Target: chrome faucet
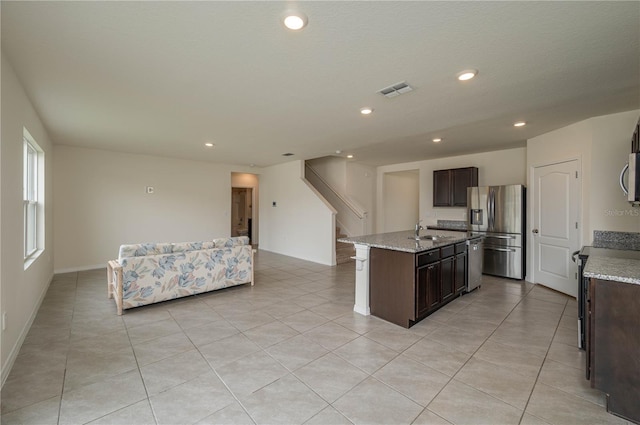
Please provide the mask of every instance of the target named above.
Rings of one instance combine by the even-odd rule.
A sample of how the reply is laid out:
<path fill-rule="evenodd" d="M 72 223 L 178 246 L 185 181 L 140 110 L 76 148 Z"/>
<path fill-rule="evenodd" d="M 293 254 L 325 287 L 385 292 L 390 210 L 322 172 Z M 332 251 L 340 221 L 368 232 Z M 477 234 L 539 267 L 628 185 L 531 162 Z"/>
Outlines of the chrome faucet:
<path fill-rule="evenodd" d="M 415 229 L 415 239 L 418 240 L 420 239 L 419 231 L 423 229 L 424 229 L 420 224 L 420 222 L 423 220 L 419 220 L 416 222 Z"/>

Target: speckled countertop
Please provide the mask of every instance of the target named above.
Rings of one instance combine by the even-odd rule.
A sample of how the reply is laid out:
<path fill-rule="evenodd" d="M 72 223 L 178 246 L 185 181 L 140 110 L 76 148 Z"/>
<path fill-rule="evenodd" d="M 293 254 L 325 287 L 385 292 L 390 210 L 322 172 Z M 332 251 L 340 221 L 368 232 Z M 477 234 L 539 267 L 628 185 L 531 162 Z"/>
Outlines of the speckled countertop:
<path fill-rule="evenodd" d="M 595 278 L 605 280 L 616 281 L 640 285 L 640 259 L 624 258 L 614 258 L 595 255 L 590 255 L 584 270 L 584 277 Z"/>
<path fill-rule="evenodd" d="M 589 250 L 588 259 L 584 271 L 584 276 L 592 278 L 636 284 L 640 284 L 640 233 L 628 232 L 605 231 L 595 230 L 594 235 L 593 247 Z"/>
<path fill-rule="evenodd" d="M 406 231 L 378 234 L 367 235 L 347 238 L 338 239 L 339 242 L 358 244 L 366 245 L 372 247 L 412 253 L 420 252 L 465 241 L 471 238 L 466 233 L 451 231 L 429 231 L 421 230 L 420 236 L 429 235 L 433 235 L 444 236 L 436 241 L 428 240 L 422 240 L 418 241 L 409 238 L 414 236 L 414 231 Z"/>

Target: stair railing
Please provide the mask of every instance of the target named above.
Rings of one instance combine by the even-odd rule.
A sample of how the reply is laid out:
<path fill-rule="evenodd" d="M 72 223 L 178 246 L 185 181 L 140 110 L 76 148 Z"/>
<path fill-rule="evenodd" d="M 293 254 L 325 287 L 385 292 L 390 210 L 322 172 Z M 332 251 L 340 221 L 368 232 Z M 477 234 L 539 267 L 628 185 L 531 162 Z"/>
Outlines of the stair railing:
<path fill-rule="evenodd" d="M 350 199 L 336 190 L 321 176 L 309 164 L 305 162 L 305 177 L 309 183 L 313 185 L 318 191 L 337 211 L 336 222 L 345 233 L 349 236 L 359 236 L 367 233 L 367 228 L 368 212 L 354 201 Z"/>

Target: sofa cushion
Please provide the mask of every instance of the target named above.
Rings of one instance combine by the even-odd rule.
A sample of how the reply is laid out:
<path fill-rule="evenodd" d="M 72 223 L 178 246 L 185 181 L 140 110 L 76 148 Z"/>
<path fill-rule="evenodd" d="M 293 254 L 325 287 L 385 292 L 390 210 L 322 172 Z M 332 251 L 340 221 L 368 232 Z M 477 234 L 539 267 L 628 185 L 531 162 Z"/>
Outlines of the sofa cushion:
<path fill-rule="evenodd" d="M 167 254 L 172 252 L 172 243 L 142 243 L 140 244 L 129 244 L 121 245 L 119 251 L 119 260 L 126 257 L 137 257 L 151 255 Z"/>
<path fill-rule="evenodd" d="M 188 242 L 172 243 L 172 253 L 186 252 L 190 251 L 206 249 L 211 249 L 215 247 L 214 241 L 205 241 L 201 242 Z"/>
<path fill-rule="evenodd" d="M 130 257 L 123 260 L 123 308 L 125 309 L 232 286 L 252 281 L 252 250 L 250 246 L 237 245 L 232 247 L 188 251 L 177 253 L 154 255 L 143 257 Z"/>
<path fill-rule="evenodd" d="M 218 238 L 213 240 L 215 248 L 231 247 L 238 246 L 249 245 L 249 238 L 246 236 L 239 236 L 241 237 Z"/>

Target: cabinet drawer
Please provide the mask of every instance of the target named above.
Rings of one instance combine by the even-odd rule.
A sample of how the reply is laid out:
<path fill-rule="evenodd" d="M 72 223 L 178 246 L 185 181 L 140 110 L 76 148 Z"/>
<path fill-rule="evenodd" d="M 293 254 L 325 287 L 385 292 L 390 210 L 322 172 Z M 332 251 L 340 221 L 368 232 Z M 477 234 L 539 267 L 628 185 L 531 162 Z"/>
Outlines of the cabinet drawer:
<path fill-rule="evenodd" d="M 458 254 L 465 252 L 466 252 L 466 243 L 462 242 L 463 243 L 457 243 L 455 246 L 455 253 Z"/>
<path fill-rule="evenodd" d="M 423 253 L 418 254 L 416 264 L 417 262 L 417 267 L 419 267 L 438 261 L 440 258 L 440 250 L 437 249 Z"/>
<path fill-rule="evenodd" d="M 453 256 L 455 253 L 455 246 L 453 245 L 449 245 L 451 246 L 442 247 L 441 250 L 441 258 L 444 258 Z"/>

